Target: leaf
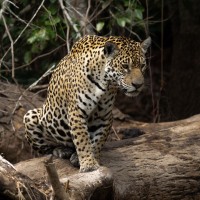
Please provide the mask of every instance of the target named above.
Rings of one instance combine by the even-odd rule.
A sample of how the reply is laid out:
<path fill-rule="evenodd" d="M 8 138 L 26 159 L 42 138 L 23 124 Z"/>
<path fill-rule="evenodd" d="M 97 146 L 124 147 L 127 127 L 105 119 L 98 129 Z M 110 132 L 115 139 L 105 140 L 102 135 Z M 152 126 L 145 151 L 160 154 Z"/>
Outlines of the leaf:
<path fill-rule="evenodd" d="M 102 8 L 103 10 L 110 5 L 112 0 L 110 1 L 102 1 Z"/>
<path fill-rule="evenodd" d="M 96 30 L 99 32 L 102 30 L 105 24 L 104 22 L 98 22 L 96 25 Z"/>
<path fill-rule="evenodd" d="M 143 10 L 141 9 L 136 9 L 134 10 L 135 14 L 135 17 L 138 19 L 142 20 L 143 18 L 143 13 L 142 15 Z"/>
<path fill-rule="evenodd" d="M 31 44 L 36 40 L 36 36 L 34 35 L 33 35 L 27 39 L 27 42 Z"/>
<path fill-rule="evenodd" d="M 121 18 L 117 18 L 117 22 L 119 26 L 124 27 L 125 27 L 126 23 L 126 18 L 122 17 Z"/>
<path fill-rule="evenodd" d="M 25 53 L 24 58 L 24 62 L 27 64 L 31 61 L 32 57 L 32 53 L 29 51 Z"/>
<path fill-rule="evenodd" d="M 48 8 L 49 12 L 50 10 L 51 15 L 55 15 L 58 16 L 59 10 L 58 12 L 58 7 L 53 4 L 51 4 Z"/>
<path fill-rule="evenodd" d="M 55 40 L 56 38 L 56 32 L 50 27 L 48 27 L 47 30 L 47 32 L 49 40 Z"/>
<path fill-rule="evenodd" d="M 34 43 L 33 44 L 31 48 L 31 52 L 33 53 L 37 53 L 37 54 L 44 50 L 45 48 L 48 44 L 48 42 L 46 41 L 43 41 Z"/>
<path fill-rule="evenodd" d="M 49 20 L 45 21 L 45 25 L 52 25 L 53 26 L 60 22 L 62 20 L 58 17 L 54 17 Z"/>
<path fill-rule="evenodd" d="M 28 41 L 28 43 L 32 44 L 37 41 L 39 41 L 48 40 L 49 38 L 47 34 L 47 32 L 45 28 L 42 28 L 44 29 L 39 29 L 41 30 L 37 31 L 34 33 L 33 34 L 31 37 L 29 37 L 27 41 Z"/>

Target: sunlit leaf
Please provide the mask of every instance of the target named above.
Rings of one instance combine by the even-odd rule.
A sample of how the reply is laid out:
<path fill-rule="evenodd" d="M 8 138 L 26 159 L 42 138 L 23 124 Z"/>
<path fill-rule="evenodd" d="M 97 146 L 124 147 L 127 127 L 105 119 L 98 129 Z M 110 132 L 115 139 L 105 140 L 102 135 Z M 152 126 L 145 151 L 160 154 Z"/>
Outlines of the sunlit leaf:
<path fill-rule="evenodd" d="M 105 24 L 104 22 L 98 22 L 96 25 L 96 29 L 98 32 L 102 30 Z"/>
<path fill-rule="evenodd" d="M 123 18 L 117 18 L 117 22 L 119 26 L 124 27 L 125 27 L 126 23 L 126 18 L 122 17 Z"/>
<path fill-rule="evenodd" d="M 135 13 L 135 17 L 138 19 L 142 20 L 143 18 L 142 9 L 135 9 L 134 11 Z"/>
<path fill-rule="evenodd" d="M 48 40 L 50 38 L 48 38 L 46 29 L 40 29 L 40 30 L 36 32 L 29 38 L 28 37 L 28 41 L 27 39 L 28 43 L 32 44 L 33 43 L 36 41 Z"/>

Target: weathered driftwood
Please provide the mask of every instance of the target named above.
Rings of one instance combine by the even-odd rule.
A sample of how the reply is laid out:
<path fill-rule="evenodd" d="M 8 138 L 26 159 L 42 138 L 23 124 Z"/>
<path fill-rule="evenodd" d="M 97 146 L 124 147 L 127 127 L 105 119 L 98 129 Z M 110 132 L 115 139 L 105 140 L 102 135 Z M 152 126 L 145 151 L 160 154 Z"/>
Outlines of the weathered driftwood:
<path fill-rule="evenodd" d="M 130 120 L 118 113 L 118 118 L 125 120 L 123 122 L 114 120 L 114 130 L 120 138 L 129 138 L 121 140 L 107 143 L 102 153 L 102 165 L 105 166 L 94 172 L 80 174 L 76 168 L 72 167 L 68 160 L 56 159 L 54 161 L 59 177 L 65 190 L 69 195 L 71 199 L 118 199 L 122 200 L 153 199 L 200 199 L 200 114 L 185 120 L 175 122 L 152 124 L 135 122 Z M 1 83 L 0 86 L 0 151 L 6 158 L 15 162 L 22 159 L 30 158 L 30 149 L 23 140 L 24 132 L 22 119 L 25 112 L 29 109 L 42 104 L 43 100 L 39 100 L 38 96 L 28 92 L 24 94 L 22 89 L 15 86 Z M 7 162 L 0 160 L 0 199 L 15 199 L 23 195 L 27 200 L 31 190 L 31 198 L 41 200 L 45 192 L 48 200 L 53 194 L 44 163 L 49 157 L 42 157 L 17 163 L 14 168 Z M 19 102 L 17 101 L 23 92 L 23 97 Z M 30 102 L 35 102 L 32 107 Z"/>
<path fill-rule="evenodd" d="M 46 196 L 45 192 L 40 191 L 39 189 L 41 185 L 38 187 L 35 182 L 31 180 L 31 179 L 17 171 L 16 168 L 1 156 L 0 157 L 0 199 L 9 200 L 15 200 L 22 199 L 31 200 L 36 199 L 45 200 Z"/>
<path fill-rule="evenodd" d="M 19 86 L 13 84 L 5 83 L 0 81 L 0 153 L 10 161 L 13 163 L 17 162 L 31 158 L 31 153 L 30 148 L 27 144 L 24 137 L 24 132 L 23 117 L 27 110 L 32 109 L 41 105 L 44 100 L 36 94 L 26 91 Z"/>
<path fill-rule="evenodd" d="M 59 176 L 64 183 L 67 184 L 67 190 L 71 196 L 75 195 L 80 192 L 79 198 L 77 197 L 71 199 L 118 199 L 122 200 L 143 199 L 200 199 L 200 115 L 196 115 L 188 119 L 174 122 L 156 124 L 138 123 L 130 121 L 115 124 L 115 129 L 119 134 L 122 133 L 126 136 L 136 136 L 136 137 L 113 142 L 107 143 L 102 154 L 102 165 L 110 169 L 111 173 L 107 171 L 102 172 L 103 168 L 98 171 L 89 173 L 79 174 L 77 169 L 73 168 L 67 160 L 56 159 L 56 165 Z M 35 181 L 41 180 L 42 176 L 45 180 L 47 176 L 43 162 L 46 158 L 42 157 L 19 163 L 15 166 L 18 171 L 25 174 Z M 101 191 L 96 194 L 106 194 L 106 196 L 96 195 L 94 198 L 92 191 Z M 101 173 L 101 178 L 96 176 Z"/>
<path fill-rule="evenodd" d="M 48 199 L 65 200 L 102 199 L 109 199 L 113 193 L 112 189 L 113 183 L 112 174 L 110 170 L 105 167 L 101 167 L 97 170 L 92 172 L 84 173 L 77 173 L 73 175 L 66 177 L 64 173 L 70 169 L 66 169 L 67 166 L 62 166 L 62 161 L 57 159 L 54 163 L 50 162 L 48 157 L 38 159 L 40 163 L 39 170 L 37 167 L 34 162 L 33 166 L 36 170 L 31 171 L 32 175 L 32 179 L 23 174 L 19 172 L 23 169 L 20 162 L 17 168 L 16 168 L 6 160 L 0 156 L 0 199 L 5 200 L 16 200 L 20 199 L 33 200 L 44 200 Z M 55 162 L 57 167 L 62 167 L 58 170 L 61 174 L 63 173 L 63 177 L 59 181 L 57 173 L 54 169 Z M 44 170 L 44 163 L 47 170 L 49 176 L 47 178 L 47 174 Z M 35 171 L 37 175 L 34 180 L 34 171 Z M 78 171 L 73 169 L 69 173 L 74 171 Z M 28 160 L 27 162 L 25 165 L 28 165 Z M 25 170 L 24 173 L 29 172 Z M 33 163 L 33 160 L 29 161 Z M 42 166 L 43 170 L 40 170 Z M 52 184 L 53 190 L 51 187 Z"/>

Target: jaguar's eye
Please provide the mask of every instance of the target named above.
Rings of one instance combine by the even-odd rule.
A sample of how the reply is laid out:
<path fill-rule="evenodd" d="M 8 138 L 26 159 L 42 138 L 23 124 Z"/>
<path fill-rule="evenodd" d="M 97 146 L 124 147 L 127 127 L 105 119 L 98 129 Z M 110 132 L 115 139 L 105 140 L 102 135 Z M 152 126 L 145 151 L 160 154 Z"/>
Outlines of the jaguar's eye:
<path fill-rule="evenodd" d="M 129 64 L 122 64 L 122 67 L 127 70 L 129 69 Z"/>

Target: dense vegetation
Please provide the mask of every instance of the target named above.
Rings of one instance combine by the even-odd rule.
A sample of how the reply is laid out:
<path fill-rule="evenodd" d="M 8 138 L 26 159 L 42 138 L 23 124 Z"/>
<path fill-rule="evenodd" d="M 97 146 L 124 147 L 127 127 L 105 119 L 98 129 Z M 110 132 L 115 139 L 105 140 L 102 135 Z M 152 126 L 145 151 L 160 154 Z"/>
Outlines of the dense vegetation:
<path fill-rule="evenodd" d="M 133 107 L 138 108 L 137 112 L 128 110 L 127 113 L 133 116 L 143 116 L 135 119 L 149 121 L 164 121 L 184 118 L 200 112 L 200 96 L 198 91 L 200 91 L 199 79 L 200 75 L 199 64 L 199 37 L 200 31 L 199 24 L 200 14 L 198 10 L 199 0 L 184 1 L 168 0 L 170 1 L 158 0 L 99 0 L 95 1 L 89 0 L 72 0 L 68 1 L 60 0 L 41 1 L 29 0 L 14 1 L 0 0 L 0 80 L 18 83 L 28 86 L 36 80 L 52 66 L 58 62 L 70 49 L 72 45 L 77 39 L 86 34 L 109 35 L 123 35 L 140 41 L 150 35 L 153 41 L 152 48 L 148 55 L 150 63 L 150 67 L 147 74 L 149 77 L 148 84 L 148 90 L 144 98 L 132 101 L 129 108 Z M 47 77 L 41 84 L 48 83 L 49 79 Z"/>
<path fill-rule="evenodd" d="M 145 9 L 141 2 L 134 0 L 119 0 L 110 1 L 106 0 L 100 1 L 78 1 L 74 0 L 67 4 L 68 1 L 58 1 L 54 0 L 48 1 L 30 1 L 25 0 L 18 2 L 3 1 L 1 5 L 3 12 L 1 13 L 0 30 L 1 49 L 0 53 L 1 61 L 1 78 L 6 77 L 6 78 L 15 77 L 20 83 L 29 84 L 35 79 L 36 79 L 53 64 L 55 63 L 69 51 L 72 44 L 80 37 L 86 34 L 111 35 L 127 35 L 130 37 L 134 37 L 139 40 L 140 39 L 139 34 L 144 38 L 147 33 L 148 22 L 145 16 Z"/>

